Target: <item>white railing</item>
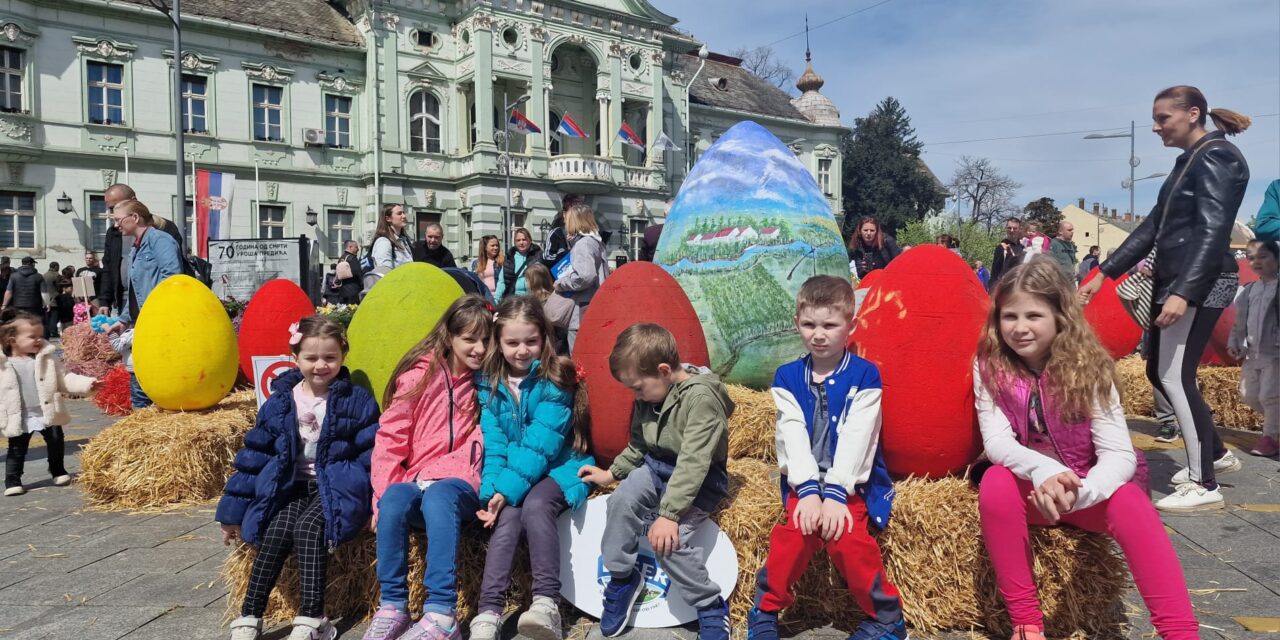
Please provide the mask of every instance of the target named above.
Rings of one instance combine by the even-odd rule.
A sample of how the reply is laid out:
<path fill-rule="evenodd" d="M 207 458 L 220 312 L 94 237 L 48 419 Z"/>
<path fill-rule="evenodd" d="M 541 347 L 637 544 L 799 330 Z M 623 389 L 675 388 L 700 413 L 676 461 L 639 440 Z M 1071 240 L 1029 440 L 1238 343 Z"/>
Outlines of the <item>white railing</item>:
<path fill-rule="evenodd" d="M 552 158 L 549 167 L 549 177 L 553 180 L 582 180 L 612 183 L 612 164 L 610 160 L 592 156 L 572 155 L 560 155 Z"/>
<path fill-rule="evenodd" d="M 661 170 L 656 169 L 633 167 L 627 167 L 624 171 L 624 178 L 626 186 L 634 188 L 647 189 L 656 189 L 661 188 L 663 183 Z"/>

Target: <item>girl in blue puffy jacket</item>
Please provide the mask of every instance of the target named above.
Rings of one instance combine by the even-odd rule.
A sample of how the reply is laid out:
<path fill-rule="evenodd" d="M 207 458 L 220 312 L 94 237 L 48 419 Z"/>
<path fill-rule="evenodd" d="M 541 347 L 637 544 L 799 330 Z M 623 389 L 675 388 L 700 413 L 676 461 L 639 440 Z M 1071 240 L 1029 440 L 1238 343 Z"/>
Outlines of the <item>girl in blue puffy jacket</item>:
<path fill-rule="evenodd" d="M 556 355 L 553 330 L 538 300 L 527 295 L 505 298 L 498 308 L 483 377 L 477 383 L 485 450 L 478 519 L 493 531 L 488 549 L 477 616 L 471 622 L 471 640 L 492 640 L 497 634 L 499 617 L 504 609 L 503 593 L 509 583 L 513 560 L 522 534 L 527 538 L 533 579 L 533 603 L 517 622 L 521 635 L 538 640 L 558 640 L 563 637 L 559 606 L 560 543 L 556 519 L 565 509 L 583 506 L 591 489 L 576 474 L 582 466 L 595 464 L 589 452 L 589 428 L 586 392 L 573 361 Z"/>
<path fill-rule="evenodd" d="M 342 326 L 327 318 L 313 315 L 290 327 L 290 345 L 298 368 L 288 370 L 271 383 L 271 394 L 258 413 L 255 427 L 246 434 L 244 447 L 235 455 L 235 469 L 217 509 L 216 519 L 222 526 L 224 545 L 237 538 L 258 547 L 240 615 L 231 625 L 231 640 L 257 640 L 269 597 L 290 552 L 297 552 L 302 603 L 289 640 L 333 640 L 338 632 L 324 615 L 324 592 L 328 554 L 340 544 L 355 537 L 371 518 L 370 459 L 380 414 L 375 399 L 364 389 L 354 385 L 342 363 L 349 348 Z"/>

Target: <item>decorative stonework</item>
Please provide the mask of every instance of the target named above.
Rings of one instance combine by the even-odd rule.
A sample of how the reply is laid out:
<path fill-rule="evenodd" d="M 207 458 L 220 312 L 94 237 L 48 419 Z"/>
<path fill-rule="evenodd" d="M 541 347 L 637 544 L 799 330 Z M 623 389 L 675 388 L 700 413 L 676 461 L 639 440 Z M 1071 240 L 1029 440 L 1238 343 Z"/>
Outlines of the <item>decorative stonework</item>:
<path fill-rule="evenodd" d="M 266 190 L 266 200 L 272 202 L 278 201 L 279 189 L 281 185 L 277 182 L 265 182 Z"/>
<path fill-rule="evenodd" d="M 503 71 L 507 71 L 523 75 L 527 75 L 531 73 L 531 69 L 529 64 L 521 61 L 502 58 L 498 58 L 493 62 L 496 68 Z"/>
<path fill-rule="evenodd" d="M 494 23 L 493 17 L 487 14 L 477 14 L 471 19 L 471 23 L 476 30 L 483 30 L 487 31 L 492 30 Z"/>
<path fill-rule="evenodd" d="M 197 52 L 188 51 L 184 51 L 181 60 L 182 69 L 189 72 L 207 74 L 212 74 L 216 72 L 218 64 L 222 61 L 220 58 L 204 55 Z M 173 53 L 170 49 L 161 53 L 166 59 L 168 64 L 172 65 Z"/>
<path fill-rule="evenodd" d="M 434 84 L 430 78 L 420 78 L 410 78 L 405 84 L 402 90 L 402 96 L 406 99 L 416 91 L 421 90 L 430 90 Z"/>
<path fill-rule="evenodd" d="M 803 147 L 798 143 L 792 143 L 787 146 L 793 153 L 794 155 L 799 156 L 803 153 Z"/>
<path fill-rule="evenodd" d="M 474 59 L 469 59 L 457 65 L 457 69 L 459 76 L 465 76 L 474 72 L 475 64 Z"/>
<path fill-rule="evenodd" d="M 372 29 L 371 24 L 369 19 L 367 15 L 363 15 L 356 21 L 355 25 L 358 31 L 362 33 L 367 33 Z"/>
<path fill-rule="evenodd" d="M 822 159 L 833 159 L 839 157 L 839 149 L 832 145 L 824 143 L 815 146 L 814 153 L 815 156 Z"/>
<path fill-rule="evenodd" d="M 424 191 L 422 200 L 424 208 L 434 208 L 436 200 L 436 191 L 432 189 L 428 189 Z"/>
<path fill-rule="evenodd" d="M 27 44 L 35 41 L 36 34 L 16 22 L 10 21 L 6 21 L 0 28 L 0 34 L 7 42 L 15 44 Z"/>
<path fill-rule="evenodd" d="M 661 50 L 653 51 L 650 55 L 650 59 L 653 64 L 658 65 L 662 64 L 665 59 L 665 52 Z"/>
<path fill-rule="evenodd" d="M 25 142 L 31 142 L 33 129 L 30 123 L 15 118 L 7 117 L 0 117 L 0 134 L 10 139 Z"/>
<path fill-rule="evenodd" d="M 419 158 L 416 163 L 418 170 L 427 173 L 438 173 L 443 171 L 444 167 L 443 161 L 429 158 Z"/>
<path fill-rule="evenodd" d="M 469 199 L 467 191 L 463 190 L 457 192 L 457 196 L 460 204 L 460 208 L 469 208 L 468 199 Z"/>
<path fill-rule="evenodd" d="M 337 196 L 338 204 L 343 206 L 347 206 L 348 192 L 348 188 L 343 187 L 339 187 L 337 190 Z"/>
<path fill-rule="evenodd" d="M 547 32 L 542 26 L 534 25 L 529 30 L 529 36 L 536 41 L 545 41 L 547 36 Z"/>
<path fill-rule="evenodd" d="M 285 152 L 271 151 L 258 151 L 255 155 L 255 161 L 264 166 L 277 167 L 282 163 L 286 156 Z"/>
<path fill-rule="evenodd" d="M 72 38 L 80 55 L 105 60 L 131 60 L 137 47 L 135 45 L 123 43 L 106 38 L 92 38 L 76 36 Z"/>
<path fill-rule="evenodd" d="M 268 63 L 259 63 L 243 62 L 242 67 L 245 73 L 250 79 L 263 82 L 277 84 L 284 84 L 290 82 L 295 72 L 293 69 L 281 67 Z"/>
<path fill-rule="evenodd" d="M 103 169 L 100 171 L 103 183 L 103 189 L 105 190 L 116 184 L 117 184 L 117 171 L 113 169 Z"/>
<path fill-rule="evenodd" d="M 638 217 L 644 217 L 647 212 L 647 207 L 646 202 L 642 199 L 634 199 L 634 215 Z"/>
<path fill-rule="evenodd" d="M 352 81 L 341 75 L 331 75 L 324 72 L 318 72 L 316 76 L 318 82 L 321 88 L 325 91 L 333 93 L 354 95 L 360 92 L 363 87 L 363 82 Z"/>
<path fill-rule="evenodd" d="M 383 26 L 388 31 L 398 31 L 398 26 L 401 18 L 395 14 L 384 14 L 382 17 Z"/>
<path fill-rule="evenodd" d="M 524 204 L 524 195 L 522 189 L 516 188 L 511 189 L 511 200 L 513 208 L 523 208 Z"/>
<path fill-rule="evenodd" d="M 623 92 L 639 95 L 645 95 L 651 92 L 651 88 L 649 86 L 635 82 L 623 82 Z"/>
<path fill-rule="evenodd" d="M 610 57 L 623 57 L 627 52 L 626 48 L 618 40 L 610 43 L 608 51 Z"/>

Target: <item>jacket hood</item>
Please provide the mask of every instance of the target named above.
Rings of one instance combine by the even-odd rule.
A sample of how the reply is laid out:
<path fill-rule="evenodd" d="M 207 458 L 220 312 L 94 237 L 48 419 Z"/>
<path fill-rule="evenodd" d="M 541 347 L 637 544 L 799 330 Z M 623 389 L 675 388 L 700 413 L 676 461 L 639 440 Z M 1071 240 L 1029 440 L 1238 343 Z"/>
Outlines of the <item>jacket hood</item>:
<path fill-rule="evenodd" d="M 720 381 L 719 377 L 707 368 L 685 363 L 681 365 L 690 376 L 686 381 L 677 384 L 672 388 L 672 392 L 668 394 L 668 402 L 664 402 L 664 409 L 674 403 L 675 398 L 694 388 L 703 388 L 710 392 L 720 403 L 726 415 L 731 415 L 735 406 L 725 387 Z"/>
<path fill-rule="evenodd" d="M 30 265 L 21 265 L 13 271 L 16 273 L 21 273 L 25 275 L 29 275 L 38 273 L 35 267 Z"/>

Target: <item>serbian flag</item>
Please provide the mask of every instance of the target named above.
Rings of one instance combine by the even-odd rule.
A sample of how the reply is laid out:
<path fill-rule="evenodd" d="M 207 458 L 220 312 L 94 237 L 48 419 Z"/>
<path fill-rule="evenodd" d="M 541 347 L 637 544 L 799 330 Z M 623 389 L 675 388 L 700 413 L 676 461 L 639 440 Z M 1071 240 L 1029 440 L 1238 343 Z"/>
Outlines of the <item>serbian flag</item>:
<path fill-rule="evenodd" d="M 541 133 L 541 129 L 537 126 L 522 113 L 518 110 L 513 110 L 508 124 L 507 129 L 518 133 L 526 135 L 530 133 Z"/>
<path fill-rule="evenodd" d="M 234 188 L 235 178 L 233 174 L 200 170 L 196 171 L 196 192 L 195 197 L 196 209 L 195 249 L 198 257 L 208 259 L 208 239 L 226 239 L 230 237 L 230 220 L 231 204 Z"/>
<path fill-rule="evenodd" d="M 585 138 L 589 137 L 578 125 L 567 112 L 563 116 L 557 129 L 557 132 L 573 138 Z"/>
<path fill-rule="evenodd" d="M 644 154 L 645 148 L 644 143 L 641 141 L 640 136 L 631 129 L 628 124 L 624 122 L 618 132 L 617 137 L 624 143 L 636 149 Z"/>

